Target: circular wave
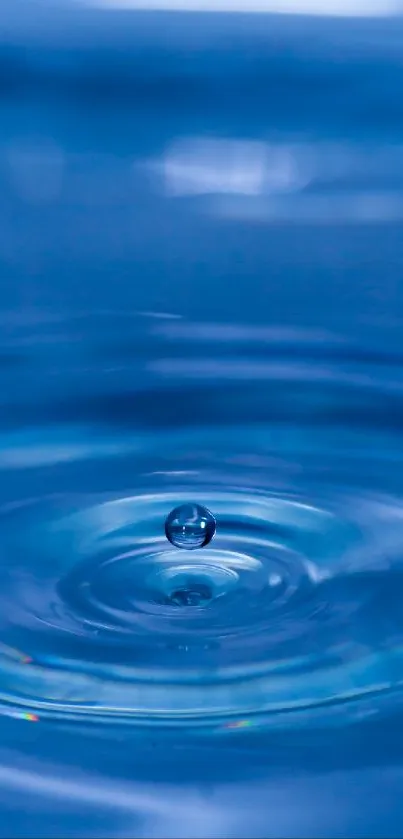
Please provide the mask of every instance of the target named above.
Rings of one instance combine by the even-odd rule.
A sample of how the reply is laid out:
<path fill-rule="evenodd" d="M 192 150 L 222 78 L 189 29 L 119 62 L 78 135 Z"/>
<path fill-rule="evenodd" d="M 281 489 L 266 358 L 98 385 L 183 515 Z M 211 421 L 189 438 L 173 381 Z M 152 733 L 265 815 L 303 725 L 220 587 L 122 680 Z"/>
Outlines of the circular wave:
<path fill-rule="evenodd" d="M 232 728 L 301 724 L 302 711 L 307 719 L 330 710 L 334 719 L 342 706 L 344 721 L 369 707 L 378 711 L 400 695 L 403 667 L 403 621 L 400 598 L 403 580 L 402 555 L 403 520 L 400 504 L 391 497 L 331 493 L 323 499 L 233 487 L 222 491 L 198 488 L 191 493 L 192 502 L 208 505 L 218 521 L 215 542 L 200 551 L 177 549 L 165 539 L 164 520 L 174 505 L 189 501 L 190 491 L 154 493 L 128 497 L 75 499 L 71 505 L 57 496 L 39 503 L 4 508 L 1 520 L 3 560 L 0 569 L 0 704 L 6 709 L 34 714 L 142 724 L 183 725 Z"/>
<path fill-rule="evenodd" d="M 99 353 L 95 353 L 90 371 L 58 359 L 59 392 L 42 387 L 40 401 L 28 377 L 14 384 L 19 398 L 1 424 L 0 543 L 0 710 L 5 713 L 128 725 L 187 726 L 210 731 L 276 727 L 344 723 L 401 708 L 403 692 L 402 546 L 403 542 L 401 436 L 403 405 L 400 375 L 401 354 L 361 350 L 336 341 L 267 330 L 213 328 L 167 320 L 151 331 L 152 342 L 136 331 L 135 344 L 121 347 L 125 362 L 108 392 Z M 201 549 L 188 551 L 170 544 L 163 529 L 168 514 L 180 504 L 206 506 L 218 524 L 214 540 Z M 142 344 L 147 366 L 133 384 L 133 365 Z M 33 394 L 28 411 L 27 385 Z"/>

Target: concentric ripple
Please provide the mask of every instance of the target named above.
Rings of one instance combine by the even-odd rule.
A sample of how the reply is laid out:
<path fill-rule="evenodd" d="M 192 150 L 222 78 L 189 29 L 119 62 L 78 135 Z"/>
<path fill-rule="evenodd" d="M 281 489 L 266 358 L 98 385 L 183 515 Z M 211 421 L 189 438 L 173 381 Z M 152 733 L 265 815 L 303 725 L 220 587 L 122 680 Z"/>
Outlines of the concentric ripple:
<path fill-rule="evenodd" d="M 146 724 L 228 726 L 257 723 L 266 726 L 292 723 L 303 711 L 307 718 L 321 709 L 343 707 L 343 720 L 365 709 L 365 699 L 371 699 L 371 711 L 379 710 L 400 692 L 403 670 L 403 612 L 401 608 L 403 523 L 400 506 L 390 497 L 332 495 L 328 501 L 254 490 L 248 493 L 234 488 L 223 491 L 200 490 L 192 495 L 193 502 L 208 505 L 220 523 L 213 543 L 201 551 L 176 549 L 164 538 L 163 523 L 172 506 L 189 501 L 189 494 L 164 492 L 125 497 L 76 500 L 70 511 L 58 498 L 4 510 L 1 518 L 3 554 L 0 582 L 1 696 L 2 707 L 23 708 L 37 714 Z"/>

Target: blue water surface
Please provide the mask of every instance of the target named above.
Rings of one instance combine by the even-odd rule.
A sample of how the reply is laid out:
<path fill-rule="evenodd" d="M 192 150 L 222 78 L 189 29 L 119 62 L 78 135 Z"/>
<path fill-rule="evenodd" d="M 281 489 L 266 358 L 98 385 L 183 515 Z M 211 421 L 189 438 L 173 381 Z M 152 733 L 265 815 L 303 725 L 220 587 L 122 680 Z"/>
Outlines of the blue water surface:
<path fill-rule="evenodd" d="M 403 332 L 403 25 L 400 18 L 376 21 L 265 16 L 128 13 L 19 1 L 1 10 L 0 139 L 0 837 L 229 837 L 330 837 L 403 837 Z M 189 503 L 207 506 L 217 521 L 215 538 L 197 551 L 169 543 L 163 529 L 170 510 Z"/>

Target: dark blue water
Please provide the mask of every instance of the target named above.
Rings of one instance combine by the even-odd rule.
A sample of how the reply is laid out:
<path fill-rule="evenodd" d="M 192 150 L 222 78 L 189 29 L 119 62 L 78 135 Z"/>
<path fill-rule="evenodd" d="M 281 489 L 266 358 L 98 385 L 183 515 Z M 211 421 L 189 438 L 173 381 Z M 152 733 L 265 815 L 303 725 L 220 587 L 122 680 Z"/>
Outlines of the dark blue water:
<path fill-rule="evenodd" d="M 19 3 L 2 11 L 0 66 L 0 553 L 0 837 L 40 837 L 384 837 L 402 837 L 403 727 L 403 26 L 401 22 L 206 15 L 130 15 Z M 206 505 L 217 521 L 216 537 L 199 551 L 175 547 L 164 536 L 165 519 L 173 508 L 188 503 Z"/>

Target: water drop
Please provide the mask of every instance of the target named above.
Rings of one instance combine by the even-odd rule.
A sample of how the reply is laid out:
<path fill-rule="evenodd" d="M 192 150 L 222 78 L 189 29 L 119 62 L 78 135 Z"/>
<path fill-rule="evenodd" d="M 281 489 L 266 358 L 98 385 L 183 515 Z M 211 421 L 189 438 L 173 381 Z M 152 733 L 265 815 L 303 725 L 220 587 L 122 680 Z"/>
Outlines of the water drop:
<path fill-rule="evenodd" d="M 165 532 L 168 539 L 174 546 L 185 549 L 190 550 L 203 547 L 209 544 L 215 533 L 216 527 L 216 522 L 214 517 L 208 509 L 198 504 L 190 503 L 179 506 L 170 512 L 166 520 L 165 525 Z"/>

